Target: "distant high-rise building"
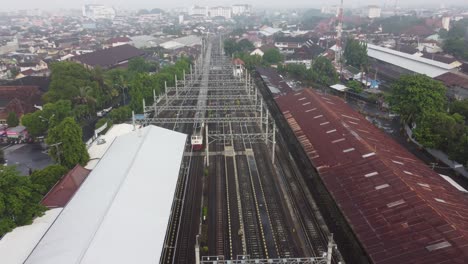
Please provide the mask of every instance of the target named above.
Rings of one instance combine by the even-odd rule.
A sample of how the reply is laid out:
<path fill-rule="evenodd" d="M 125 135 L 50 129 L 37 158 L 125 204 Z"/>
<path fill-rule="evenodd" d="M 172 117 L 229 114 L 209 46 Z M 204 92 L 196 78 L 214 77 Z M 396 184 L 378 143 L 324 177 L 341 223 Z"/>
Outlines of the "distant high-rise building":
<path fill-rule="evenodd" d="M 331 6 L 323 6 L 321 9 L 321 13 L 326 14 L 332 14 L 337 16 L 339 12 L 340 7 L 338 5 L 335 5 Z"/>
<path fill-rule="evenodd" d="M 247 4 L 235 4 L 237 5 L 232 5 L 232 15 L 236 16 L 240 15 L 249 14 L 251 13 L 252 6 Z"/>
<path fill-rule="evenodd" d="M 449 31 L 450 27 L 450 17 L 445 16 L 443 17 L 442 18 L 442 28 L 448 31 Z"/>
<path fill-rule="evenodd" d="M 379 6 L 373 5 L 369 5 L 368 8 L 367 17 L 370 18 L 379 18 L 381 15 L 381 8 Z"/>
<path fill-rule="evenodd" d="M 209 8 L 208 12 L 208 16 L 211 17 L 218 17 L 216 16 L 224 17 L 228 19 L 230 19 L 232 16 L 232 11 L 231 7 L 227 7 L 219 6 L 217 7 L 213 7 Z"/>
<path fill-rule="evenodd" d="M 84 5 L 82 9 L 83 15 L 84 16 L 95 20 L 100 19 L 108 19 L 112 20 L 115 18 L 116 14 L 115 10 L 111 7 L 107 7 L 102 5 Z"/>
<path fill-rule="evenodd" d="M 190 15 L 207 16 L 208 14 L 208 8 L 205 6 L 192 6 L 189 13 Z"/>

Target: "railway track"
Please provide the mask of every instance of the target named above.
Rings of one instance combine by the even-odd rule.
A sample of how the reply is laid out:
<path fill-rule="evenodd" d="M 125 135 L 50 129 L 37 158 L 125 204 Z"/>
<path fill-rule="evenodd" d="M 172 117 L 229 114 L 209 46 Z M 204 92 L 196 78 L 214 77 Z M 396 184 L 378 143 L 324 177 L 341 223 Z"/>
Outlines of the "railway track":
<path fill-rule="evenodd" d="M 199 195 L 201 192 L 201 178 L 203 174 L 203 157 L 198 156 L 191 157 L 189 176 L 187 182 L 187 186 L 191 186 L 191 188 L 187 188 L 187 192 L 184 198 L 184 209 L 182 213 L 181 224 L 179 228 L 179 238 L 176 247 L 174 262 L 172 263 L 195 263 L 194 248 L 196 237 L 192 235 L 197 232 L 193 231 L 198 229 L 200 216 L 200 202 Z"/>

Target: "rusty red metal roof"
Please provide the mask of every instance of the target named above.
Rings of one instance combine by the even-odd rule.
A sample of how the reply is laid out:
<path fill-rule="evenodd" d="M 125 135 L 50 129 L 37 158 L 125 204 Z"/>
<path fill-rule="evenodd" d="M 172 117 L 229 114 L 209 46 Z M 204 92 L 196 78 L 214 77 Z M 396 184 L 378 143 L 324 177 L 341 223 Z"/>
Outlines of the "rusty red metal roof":
<path fill-rule="evenodd" d="M 49 208 L 64 207 L 73 196 L 90 173 L 90 170 L 88 170 L 79 165 L 77 165 L 71 170 L 56 183 L 52 188 L 46 195 L 41 202 L 41 204 Z"/>
<path fill-rule="evenodd" d="M 453 87 L 459 87 L 468 89 L 468 75 L 460 73 L 456 73 L 448 72 L 446 73 L 441 75 L 435 78 L 438 80 L 442 81 L 446 86 Z"/>
<path fill-rule="evenodd" d="M 331 194 L 372 261 L 379 264 L 410 263 L 468 263 L 468 198 L 466 194 L 456 189 L 416 157 L 350 107 L 340 98 L 307 89 L 300 92 L 288 94 L 275 99 L 283 114 Z"/>

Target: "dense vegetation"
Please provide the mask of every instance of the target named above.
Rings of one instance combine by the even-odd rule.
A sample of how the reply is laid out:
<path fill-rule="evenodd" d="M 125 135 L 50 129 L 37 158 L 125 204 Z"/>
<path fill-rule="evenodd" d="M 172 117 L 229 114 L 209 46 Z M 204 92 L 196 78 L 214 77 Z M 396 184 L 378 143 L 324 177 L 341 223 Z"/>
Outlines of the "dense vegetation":
<path fill-rule="evenodd" d="M 26 115 L 22 118 L 22 122 L 32 136 L 46 136 L 46 142 L 50 145 L 49 154 L 58 164 L 32 172 L 30 177 L 20 175 L 14 167 L 0 165 L 0 237 L 17 226 L 30 224 L 35 217 L 42 215 L 45 208 L 39 204 L 43 197 L 69 169 L 78 164 L 85 165 L 89 159 L 88 152 L 82 140 L 82 130 L 79 123 L 84 124 L 96 118 L 96 112 L 104 108 L 119 105 L 122 101 L 124 105 L 113 109 L 103 121 L 99 121 L 97 125 L 107 122 L 119 123 L 128 120 L 132 111 L 141 112 L 143 98 L 150 104 L 153 99 L 153 90 L 158 94 L 164 91 L 164 83 L 174 85 L 176 74 L 180 80 L 184 72 L 189 70 L 190 62 L 186 59 L 181 59 L 174 65 L 163 68 L 157 73 L 151 73 L 158 70 L 158 65 L 147 62 L 141 58 L 130 61 L 127 69 L 115 69 L 104 71 L 98 68 L 89 70 L 78 64 L 70 62 L 61 62 L 55 63 L 51 66 L 52 74 L 49 92 L 44 95 L 45 104 L 41 110 Z M 3 164 L 3 151 L 0 158 Z M 10 122 L 15 122 L 13 115 Z"/>
<path fill-rule="evenodd" d="M 468 60 L 468 19 L 464 19 L 454 23 L 452 27 L 448 32 L 443 47 L 445 52 L 452 54 L 457 57 L 463 59 Z"/>
<path fill-rule="evenodd" d="M 96 112 L 104 108 L 119 106 L 120 102 L 125 105 L 112 110 L 108 116 L 110 122 L 119 123 L 128 119 L 131 115 L 131 111 L 142 113 L 143 98 L 149 105 L 153 100 L 153 90 L 157 95 L 164 90 L 164 82 L 173 85 L 175 81 L 175 75 L 182 79 L 183 70 L 189 70 L 189 60 L 181 59 L 174 65 L 163 68 L 159 73 L 151 74 L 160 67 L 154 63 L 148 62 L 141 58 L 137 58 L 130 61 L 127 69 L 115 69 L 104 71 L 99 68 L 89 70 L 79 64 L 71 62 L 58 62 L 51 65 L 51 82 L 49 90 L 44 96 L 45 104 L 43 109 L 26 115 L 22 118 L 22 122 L 28 129 L 29 133 L 33 136 L 40 136 L 47 135 L 46 142 L 50 145 L 55 145 L 48 151 L 51 157 L 65 167 L 71 168 L 78 163 L 84 165 L 89 159 L 88 154 L 82 139 L 82 131 L 80 125 L 85 125 L 96 120 Z"/>
<path fill-rule="evenodd" d="M 398 34 L 402 34 L 406 30 L 414 26 L 420 25 L 424 24 L 424 20 L 415 16 L 392 16 L 390 17 L 389 17 L 378 20 L 375 21 L 375 24 L 383 26 L 382 27 L 382 29 L 384 33 Z"/>
<path fill-rule="evenodd" d="M 270 48 L 265 51 L 263 56 L 255 55 L 249 55 L 254 50 L 254 46 L 248 39 L 243 39 L 237 42 L 233 39 L 228 39 L 224 41 L 224 49 L 226 54 L 240 59 L 244 62 L 247 69 L 252 70 L 257 66 L 266 66 L 280 63 L 283 59 L 283 56 L 278 49 L 274 48 Z"/>
<path fill-rule="evenodd" d="M 447 153 L 450 158 L 464 165 L 468 165 L 468 126 L 465 124 L 468 117 L 468 100 L 450 103 L 448 102 L 445 94 L 446 90 L 443 84 L 428 77 L 423 75 L 409 75 L 401 77 L 392 87 L 392 94 L 389 98 L 389 102 L 392 110 L 400 114 L 402 121 L 407 124 L 415 126 L 413 130 L 416 139 L 425 147 L 439 149 Z"/>
<path fill-rule="evenodd" d="M 346 64 L 353 66 L 359 69 L 363 69 L 367 67 L 368 60 L 367 51 L 367 44 L 358 40 L 352 39 L 348 39 L 346 43 L 346 44 L 343 55 L 346 62 Z"/>
<path fill-rule="evenodd" d="M 294 78 L 304 81 L 309 84 L 316 84 L 327 87 L 334 84 L 338 83 L 338 74 L 330 60 L 325 57 L 319 57 L 314 60 L 310 69 L 307 69 L 305 65 L 301 64 L 295 64 L 281 65 L 277 68 L 281 73 L 285 73 L 289 75 Z"/>

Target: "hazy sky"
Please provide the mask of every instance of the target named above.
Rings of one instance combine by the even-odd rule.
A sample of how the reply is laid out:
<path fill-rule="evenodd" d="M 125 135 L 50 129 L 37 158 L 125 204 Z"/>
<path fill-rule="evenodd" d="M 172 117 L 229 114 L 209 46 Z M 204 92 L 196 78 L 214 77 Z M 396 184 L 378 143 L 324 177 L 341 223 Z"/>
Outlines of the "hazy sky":
<path fill-rule="evenodd" d="M 237 1 L 227 0 L 140 0 L 20 0 L 0 0 L 0 10 L 33 9 L 37 8 L 44 9 L 79 8 L 84 4 L 102 4 L 112 6 L 118 8 L 132 9 L 151 8 L 165 8 L 190 6 L 194 4 L 214 6 L 215 5 L 230 5 L 236 3 L 245 3 L 253 5 L 255 7 L 287 7 L 291 8 L 298 7 L 319 7 L 323 5 L 339 4 L 339 0 L 286 0 L 241 0 Z M 355 7 L 370 4 L 376 4 L 382 6 L 385 4 L 393 6 L 396 1 L 402 6 L 408 5 L 426 7 L 430 6 L 437 7 L 443 2 L 446 6 L 453 5 L 459 5 L 463 4 L 468 6 L 468 0 L 443 0 L 445 1 L 436 0 L 344 0 L 346 6 L 351 6 Z"/>

